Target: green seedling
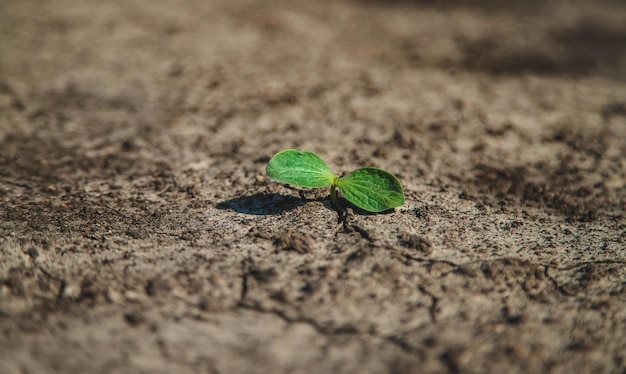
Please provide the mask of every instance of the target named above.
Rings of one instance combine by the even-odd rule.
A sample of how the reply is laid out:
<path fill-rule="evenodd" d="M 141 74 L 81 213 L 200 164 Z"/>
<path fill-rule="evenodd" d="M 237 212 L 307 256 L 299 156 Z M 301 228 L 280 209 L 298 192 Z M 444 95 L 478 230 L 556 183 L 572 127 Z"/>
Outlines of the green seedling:
<path fill-rule="evenodd" d="M 381 169 L 369 167 L 357 169 L 343 177 L 335 176 L 323 159 L 313 152 L 290 149 L 275 154 L 266 166 L 266 172 L 274 180 L 301 187 L 316 188 L 324 188 L 330 186 L 330 195 L 332 206 L 337 206 L 337 187 L 343 197 L 359 208 L 371 212 L 380 212 L 404 205 L 405 200 L 402 185 L 394 175 Z"/>

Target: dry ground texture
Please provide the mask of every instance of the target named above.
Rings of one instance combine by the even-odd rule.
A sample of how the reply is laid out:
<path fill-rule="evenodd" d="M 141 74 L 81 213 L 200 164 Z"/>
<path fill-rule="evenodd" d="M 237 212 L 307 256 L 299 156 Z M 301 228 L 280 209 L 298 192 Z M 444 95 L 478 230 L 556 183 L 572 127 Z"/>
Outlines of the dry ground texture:
<path fill-rule="evenodd" d="M 0 373 L 337 373 L 486 372 L 623 373 L 626 369 L 626 6 L 623 0 L 563 1 L 360 1 L 356 0 L 282 1 L 141 1 L 3 0 L 0 5 Z M 330 208 L 326 190 L 302 190 L 271 181 L 265 176 L 264 165 L 275 152 L 289 148 L 315 150 L 340 174 L 362 166 L 377 166 L 397 174 L 405 187 L 407 204 L 386 214 L 368 215 L 343 201 L 340 213 Z"/>

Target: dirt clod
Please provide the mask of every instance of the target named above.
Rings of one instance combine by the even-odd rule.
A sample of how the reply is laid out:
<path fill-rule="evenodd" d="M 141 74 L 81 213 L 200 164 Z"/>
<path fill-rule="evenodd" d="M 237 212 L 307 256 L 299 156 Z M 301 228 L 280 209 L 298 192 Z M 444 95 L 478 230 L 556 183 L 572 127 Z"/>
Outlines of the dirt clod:
<path fill-rule="evenodd" d="M 287 251 L 294 251 L 298 253 L 309 253 L 315 249 L 314 241 L 309 235 L 297 232 L 291 231 L 282 235 L 275 239 L 274 244 L 278 250 Z"/>

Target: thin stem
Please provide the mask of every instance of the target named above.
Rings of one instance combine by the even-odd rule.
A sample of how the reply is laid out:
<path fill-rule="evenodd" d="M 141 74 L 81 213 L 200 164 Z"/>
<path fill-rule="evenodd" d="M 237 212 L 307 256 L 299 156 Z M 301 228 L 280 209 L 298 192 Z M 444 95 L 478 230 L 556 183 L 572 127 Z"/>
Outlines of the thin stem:
<path fill-rule="evenodd" d="M 338 205 L 337 204 L 337 193 L 335 184 L 333 184 L 332 186 L 331 184 L 330 194 L 331 206 L 336 209 Z"/>

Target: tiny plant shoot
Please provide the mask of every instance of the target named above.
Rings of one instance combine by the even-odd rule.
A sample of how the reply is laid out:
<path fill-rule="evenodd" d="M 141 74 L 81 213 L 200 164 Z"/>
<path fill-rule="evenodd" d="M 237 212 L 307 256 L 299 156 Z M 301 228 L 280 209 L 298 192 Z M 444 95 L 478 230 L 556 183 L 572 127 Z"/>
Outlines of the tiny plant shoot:
<path fill-rule="evenodd" d="M 371 212 L 380 212 L 404 205 L 405 200 L 402 185 L 394 175 L 381 169 L 368 167 L 357 169 L 342 178 L 334 175 L 324 160 L 314 153 L 309 151 L 301 151 L 290 149 L 275 154 L 266 166 L 266 172 L 274 180 L 297 186 L 312 188 L 322 188 L 330 186 L 330 196 L 332 205 L 337 206 L 337 187 L 343 197 L 359 208 Z"/>

